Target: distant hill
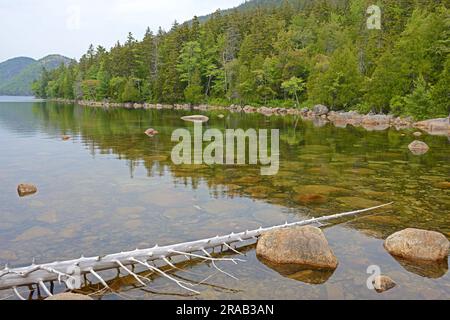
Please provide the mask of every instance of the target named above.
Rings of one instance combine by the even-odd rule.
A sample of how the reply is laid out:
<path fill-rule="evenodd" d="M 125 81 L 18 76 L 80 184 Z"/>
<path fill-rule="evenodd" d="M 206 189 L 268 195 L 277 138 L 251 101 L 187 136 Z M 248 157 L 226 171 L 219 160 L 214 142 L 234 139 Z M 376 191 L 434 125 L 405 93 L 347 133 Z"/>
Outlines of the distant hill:
<path fill-rule="evenodd" d="M 6 61 L 2 63 L 0 63 L 0 85 L 4 83 L 12 78 L 21 72 L 27 67 L 37 61 L 31 58 L 25 57 L 18 57 Z"/>
<path fill-rule="evenodd" d="M 52 70 L 58 67 L 63 63 L 67 65 L 73 60 L 60 55 L 49 55 L 39 60 L 35 60 L 31 58 L 24 57 L 14 58 L 6 61 L 0 64 L 0 95 L 18 95 L 23 96 L 32 95 L 31 86 L 34 81 L 40 78 L 43 69 Z"/>

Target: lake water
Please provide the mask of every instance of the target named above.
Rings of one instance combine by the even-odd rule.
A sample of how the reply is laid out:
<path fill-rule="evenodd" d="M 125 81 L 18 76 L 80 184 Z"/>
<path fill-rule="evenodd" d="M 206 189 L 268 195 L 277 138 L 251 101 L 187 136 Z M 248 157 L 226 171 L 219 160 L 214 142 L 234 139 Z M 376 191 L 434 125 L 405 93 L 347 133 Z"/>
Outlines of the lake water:
<path fill-rule="evenodd" d="M 450 149 L 448 137 L 423 136 L 431 151 L 422 157 L 412 156 L 407 147 L 414 138 L 411 131 L 395 131 L 371 132 L 351 127 L 343 129 L 327 125 L 320 128 L 292 117 L 271 117 L 226 113 L 224 119 L 218 117 L 219 112 L 209 113 L 208 128 L 280 129 L 280 171 L 277 176 L 263 177 L 256 166 L 174 166 L 169 157 L 174 144 L 170 140 L 173 129 L 193 127 L 179 119 L 189 112 L 132 110 L 105 110 L 19 99 L 0 102 L 0 264 L 27 266 L 34 258 L 40 263 L 86 256 L 97 255 L 194 240 L 232 232 L 347 211 L 395 201 L 393 206 L 339 225 L 329 225 L 323 230 L 340 264 L 333 274 L 318 274 L 306 271 L 289 276 L 270 267 L 257 259 L 253 245 L 245 249 L 247 261 L 237 264 L 219 263 L 222 268 L 237 277 L 239 282 L 219 273 L 197 288 L 202 295 L 193 297 L 165 279 L 155 278 L 149 288 L 140 289 L 128 276 L 110 283 L 117 292 L 96 297 L 103 299 L 368 299 L 433 299 L 450 297 L 450 277 L 446 265 L 419 268 L 394 259 L 383 249 L 383 240 L 392 233 L 408 227 L 415 227 L 438 231 L 450 238 L 450 192 L 448 188 L 450 173 Z M 377 265 L 397 282 L 398 287 L 381 295 L 367 289 L 367 267 Z M 204 263 L 191 263 L 174 275 L 199 282 L 217 271 Z M 25 198 L 18 198 L 16 187 L 21 182 L 29 182 L 38 186 L 38 194 Z M 150 139 L 143 132 L 150 127 L 161 133 Z M 86 293 L 97 291 L 98 285 L 83 288 Z M 0 298 L 8 298 L 12 292 L 2 291 Z M 64 142 L 61 135 L 70 135 L 72 139 Z"/>

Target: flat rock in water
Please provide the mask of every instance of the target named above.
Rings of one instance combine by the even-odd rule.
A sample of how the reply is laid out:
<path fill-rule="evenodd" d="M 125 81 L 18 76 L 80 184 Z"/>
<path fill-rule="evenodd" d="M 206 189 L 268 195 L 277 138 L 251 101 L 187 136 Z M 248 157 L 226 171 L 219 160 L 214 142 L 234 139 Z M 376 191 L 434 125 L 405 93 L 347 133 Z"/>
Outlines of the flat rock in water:
<path fill-rule="evenodd" d="M 387 276 L 381 275 L 379 276 L 378 276 L 374 279 L 373 284 L 375 289 L 378 293 L 382 293 L 387 291 L 395 287 L 396 287 L 396 283 L 389 277 Z"/>
<path fill-rule="evenodd" d="M 146 129 L 145 133 L 147 136 L 152 137 L 160 133 L 156 130 L 152 128 L 151 128 L 147 130 Z"/>
<path fill-rule="evenodd" d="M 384 246 L 389 253 L 395 256 L 410 260 L 435 261 L 439 261 L 446 260 L 448 257 L 450 245 L 448 240 L 443 234 L 436 232 L 410 228 L 396 233 L 387 238 L 384 244 Z"/>
<path fill-rule="evenodd" d="M 191 116 L 187 116 L 180 118 L 184 121 L 193 122 L 198 122 L 202 123 L 210 121 L 208 120 L 210 119 L 206 116 L 200 115 L 195 115 Z"/>
<path fill-rule="evenodd" d="M 323 269 L 311 268 L 299 265 L 283 264 L 279 264 L 273 263 L 263 258 L 258 257 L 261 262 L 278 273 L 282 276 L 293 280 L 309 284 L 316 285 L 325 284 L 333 275 L 335 271 L 334 269 Z"/>
<path fill-rule="evenodd" d="M 257 256 L 273 263 L 280 264 L 288 264 L 320 269 L 336 269 L 338 265 L 338 261 L 334 254 L 330 248 L 326 239 L 321 229 L 309 225 L 304 227 L 296 227 L 277 230 L 268 232 L 262 235 L 258 242 L 256 251 Z"/>
<path fill-rule="evenodd" d="M 34 194 L 37 192 L 37 187 L 31 184 L 20 184 L 17 189 L 18 193 L 20 197 L 23 197 Z"/>
<path fill-rule="evenodd" d="M 408 147 L 411 152 L 415 155 L 421 155 L 426 154 L 429 150 L 430 149 L 428 145 L 425 143 L 421 141 L 415 140 L 417 141 L 412 142 Z"/>
<path fill-rule="evenodd" d="M 55 295 L 54 295 L 45 299 L 45 300 L 54 301 L 90 301 L 94 300 L 90 297 L 85 295 L 70 293 L 63 293 Z"/>

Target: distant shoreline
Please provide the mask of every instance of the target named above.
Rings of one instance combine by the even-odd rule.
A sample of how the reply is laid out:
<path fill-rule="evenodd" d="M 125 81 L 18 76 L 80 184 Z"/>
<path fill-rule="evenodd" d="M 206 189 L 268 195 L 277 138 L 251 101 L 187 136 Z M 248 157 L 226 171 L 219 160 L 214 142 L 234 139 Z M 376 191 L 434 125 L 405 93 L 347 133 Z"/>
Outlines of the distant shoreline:
<path fill-rule="evenodd" d="M 0 102 L 42 102 L 46 101 L 46 99 L 36 98 L 38 97 L 32 96 L 14 96 L 4 95 L 0 95 Z"/>
<path fill-rule="evenodd" d="M 120 103 L 92 101 L 81 100 L 81 101 L 65 99 L 49 99 L 49 101 L 66 104 L 77 104 L 81 106 L 99 108 L 139 109 L 152 110 L 180 110 L 205 112 L 212 111 L 228 111 L 234 113 L 257 113 L 262 114 L 268 117 L 275 116 L 299 116 L 304 120 L 308 120 L 313 122 L 315 126 L 320 127 L 330 123 L 337 127 L 345 128 L 350 125 L 356 127 L 361 127 L 368 131 L 383 131 L 394 127 L 396 130 L 419 129 L 431 135 L 450 136 L 450 118 L 432 119 L 416 122 L 410 117 L 396 117 L 392 115 L 372 114 L 362 115 L 355 111 L 345 112 L 339 112 L 331 111 L 325 106 L 319 105 L 314 107 L 312 110 L 307 108 L 301 109 L 292 108 L 268 107 L 261 107 L 232 105 L 228 106 L 199 105 L 179 104 L 160 104 L 138 103 Z"/>

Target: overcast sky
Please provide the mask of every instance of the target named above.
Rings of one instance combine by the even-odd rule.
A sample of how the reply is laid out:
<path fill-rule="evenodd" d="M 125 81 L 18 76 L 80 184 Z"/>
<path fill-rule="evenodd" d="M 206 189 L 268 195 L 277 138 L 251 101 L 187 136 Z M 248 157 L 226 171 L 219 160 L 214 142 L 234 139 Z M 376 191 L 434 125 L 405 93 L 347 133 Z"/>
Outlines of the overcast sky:
<path fill-rule="evenodd" d="M 18 56 L 26 56 L 38 59 L 50 54 L 55 53 L 78 59 L 87 49 L 91 43 L 109 48 L 119 39 L 122 43 L 130 30 L 137 38 L 141 39 L 147 26 L 156 31 L 160 25 L 167 31 L 175 20 L 182 22 L 190 19 L 195 15 L 199 16 L 213 12 L 219 8 L 223 9 L 233 7 L 245 1 L 243 0 L 39 0 L 0 0 L 0 62 Z"/>

